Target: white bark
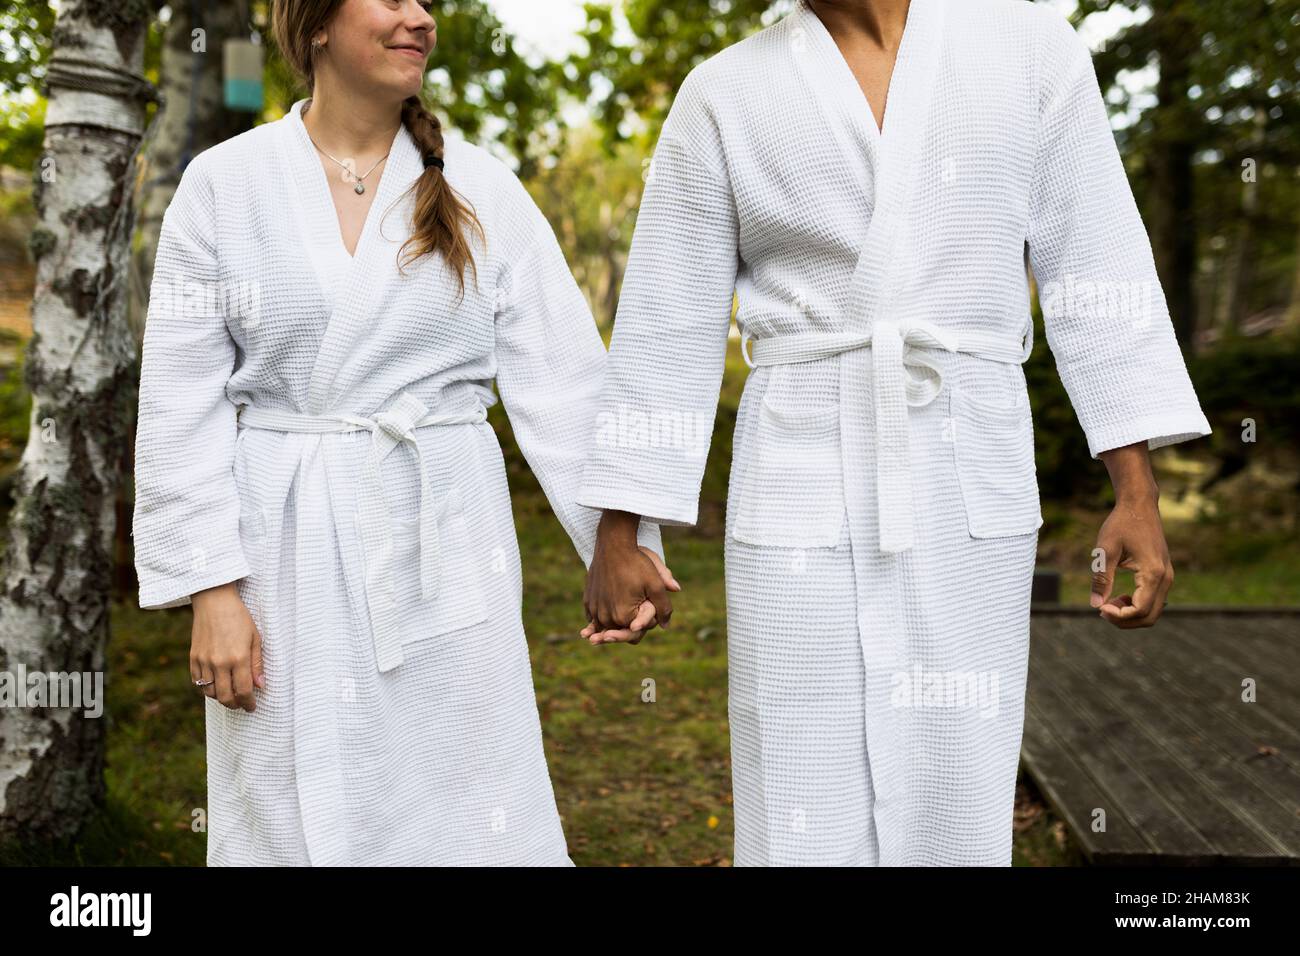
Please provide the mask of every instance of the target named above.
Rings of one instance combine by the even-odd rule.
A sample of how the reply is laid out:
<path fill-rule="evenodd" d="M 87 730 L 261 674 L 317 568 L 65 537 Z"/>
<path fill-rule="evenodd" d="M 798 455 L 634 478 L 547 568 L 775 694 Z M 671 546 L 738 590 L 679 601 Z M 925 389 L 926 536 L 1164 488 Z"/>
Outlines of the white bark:
<path fill-rule="evenodd" d="M 32 339 L 27 348 L 27 383 L 33 398 L 31 429 L 16 478 L 6 552 L 0 570 L 0 677 L 18 697 L 0 708 L 0 836 L 64 837 L 76 833 L 103 797 L 104 717 L 87 717 L 85 708 L 23 706 L 25 688 L 12 686 L 21 673 L 102 673 L 109 623 L 115 495 L 123 480 L 134 395 L 135 349 L 125 321 L 125 280 L 132 220 L 131 197 L 135 152 L 142 134 L 148 86 L 140 76 L 149 6 L 139 0 L 82 2 L 62 4 L 54 29 L 54 51 L 47 76 L 48 104 L 44 147 L 35 194 L 39 223 L 31 239 L 36 268 Z"/>

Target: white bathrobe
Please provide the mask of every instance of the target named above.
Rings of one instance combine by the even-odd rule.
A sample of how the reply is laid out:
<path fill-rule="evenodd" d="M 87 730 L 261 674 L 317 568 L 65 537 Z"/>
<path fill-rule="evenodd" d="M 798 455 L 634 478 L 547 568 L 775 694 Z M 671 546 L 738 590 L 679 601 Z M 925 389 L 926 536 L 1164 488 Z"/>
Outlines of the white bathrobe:
<path fill-rule="evenodd" d="M 583 562 L 590 563 L 598 514 L 575 503 L 607 355 L 596 325 L 543 215 L 509 168 L 476 146 L 448 139 L 445 176 L 477 210 L 488 244 L 474 243 L 478 275 L 467 269 L 464 300 L 446 263 L 428 256 L 397 272 L 398 247 L 409 237 L 413 193 L 398 197 L 424 171 L 418 148 L 403 127 L 382 170 L 354 259 L 345 251 L 326 173 L 299 115 L 301 99 L 288 115 L 204 151 L 189 164 L 163 222 L 144 343 L 136 458 L 135 553 L 143 609 L 183 606 L 195 591 L 234 581 L 262 636 L 267 683 L 252 714 L 207 699 L 209 864 L 570 864 L 548 775 L 521 616 L 521 568 L 502 453 L 484 410 L 496 401 L 494 378 L 515 436 Z M 657 527 L 644 522 L 639 540 L 661 554 Z"/>
<path fill-rule="evenodd" d="M 735 428 L 725 541 L 736 864 L 1008 864 L 1027 665 L 1030 593 L 1040 516 L 1029 402 L 1022 367 L 1032 336 L 1024 250 L 1041 287 L 1049 343 L 1092 453 L 1145 440 L 1151 449 L 1210 432 L 1183 363 L 1086 47 L 1060 14 L 1022 0 L 912 0 L 888 95 L 883 132 L 833 38 L 807 4 L 693 69 L 677 94 L 650 165 L 615 325 L 594 455 L 585 472 L 579 503 L 635 512 L 664 525 L 692 525 L 719 392 L 733 292 L 751 365 Z"/>

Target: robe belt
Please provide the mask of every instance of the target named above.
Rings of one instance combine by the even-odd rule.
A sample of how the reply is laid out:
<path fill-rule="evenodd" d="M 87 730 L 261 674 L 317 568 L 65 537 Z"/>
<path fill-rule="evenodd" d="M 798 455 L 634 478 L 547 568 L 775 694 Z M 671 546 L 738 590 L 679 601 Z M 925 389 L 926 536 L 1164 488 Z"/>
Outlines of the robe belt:
<path fill-rule="evenodd" d="M 986 332 L 946 329 L 918 319 L 899 322 L 877 321 L 867 332 L 807 333 L 771 336 L 757 339 L 742 335 L 741 352 L 750 368 L 823 359 L 847 351 L 870 347 L 873 351 L 872 373 L 876 434 L 877 503 L 881 552 L 890 553 L 908 550 L 914 542 L 907 407 L 922 407 L 935 400 L 942 388 L 941 370 L 923 355 L 924 350 L 940 349 L 950 352 L 962 352 L 993 361 L 1021 364 L 1029 357 L 1033 342 L 1032 320 L 1026 323 L 1026 331 L 1018 338 Z M 746 352 L 746 341 L 753 341 L 752 356 Z"/>
<path fill-rule="evenodd" d="M 365 584 L 378 671 L 389 671 L 404 661 L 398 615 L 395 598 L 395 574 L 391 521 L 383 492 L 381 462 L 399 443 L 408 442 L 415 452 L 420 475 L 419 524 L 419 576 L 422 599 L 428 600 L 436 596 L 440 566 L 439 553 L 438 511 L 433 488 L 414 429 L 434 425 L 474 424 L 486 421 L 487 411 L 483 405 L 462 412 L 432 413 L 417 397 L 404 392 L 385 409 L 370 417 L 349 413 L 338 413 L 318 415 L 249 406 L 243 407 L 237 425 L 286 432 L 325 433 L 369 430 L 372 436 L 364 462 L 357 512 L 357 524 L 366 565 Z"/>

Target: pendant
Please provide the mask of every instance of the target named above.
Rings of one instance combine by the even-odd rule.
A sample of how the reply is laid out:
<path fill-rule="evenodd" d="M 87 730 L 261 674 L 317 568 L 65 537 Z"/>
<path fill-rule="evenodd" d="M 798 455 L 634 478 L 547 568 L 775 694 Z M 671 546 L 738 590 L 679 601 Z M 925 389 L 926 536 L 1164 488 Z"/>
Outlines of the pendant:
<path fill-rule="evenodd" d="M 365 189 L 364 185 L 358 180 L 353 190 L 358 194 L 364 193 Z"/>

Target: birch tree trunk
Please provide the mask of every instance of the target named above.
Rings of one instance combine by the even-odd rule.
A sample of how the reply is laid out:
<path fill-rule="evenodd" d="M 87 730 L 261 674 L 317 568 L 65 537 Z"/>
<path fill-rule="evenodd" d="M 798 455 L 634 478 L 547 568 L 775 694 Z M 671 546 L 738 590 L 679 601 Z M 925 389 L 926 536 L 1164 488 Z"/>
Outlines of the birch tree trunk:
<path fill-rule="evenodd" d="M 26 351 L 26 383 L 34 399 L 30 431 L 15 481 L 14 502 L 0 574 L 0 695 L 9 694 L 0 712 L 0 837 L 60 838 L 74 835 L 102 802 L 105 731 L 102 692 L 113 564 L 114 502 L 119 485 L 128 479 L 122 464 L 136 397 L 136 351 L 125 317 L 134 162 L 152 89 L 141 75 L 147 25 L 155 10 L 148 0 L 64 0 L 56 20 L 45 91 L 48 98 L 44 145 L 33 194 L 39 221 L 30 241 L 36 269 L 32 338 Z M 80 701 L 35 697 L 43 675 L 82 675 Z"/>

